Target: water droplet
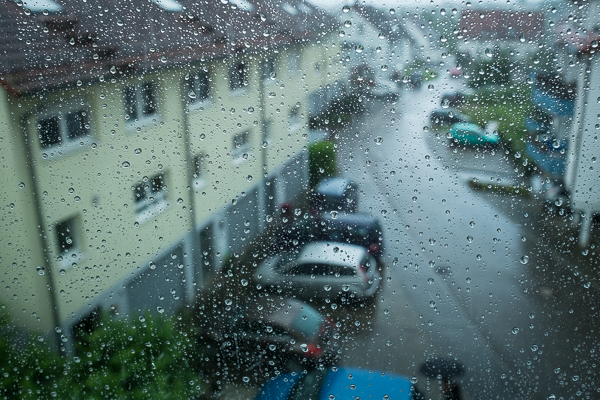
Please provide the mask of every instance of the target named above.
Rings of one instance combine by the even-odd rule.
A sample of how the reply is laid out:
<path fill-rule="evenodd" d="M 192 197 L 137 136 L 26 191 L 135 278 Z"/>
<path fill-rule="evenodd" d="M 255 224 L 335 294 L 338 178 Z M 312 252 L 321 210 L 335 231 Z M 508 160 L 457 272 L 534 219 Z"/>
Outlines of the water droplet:
<path fill-rule="evenodd" d="M 163 311 L 165 311 L 163 307 L 159 306 L 157 306 L 156 310 L 157 308 L 157 311 L 161 314 L 165 312 Z"/>
<path fill-rule="evenodd" d="M 526 255 L 525 255 L 521 257 L 520 262 L 523 264 L 527 264 L 529 260 L 529 257 Z"/>
<path fill-rule="evenodd" d="M 343 286 L 342 284 L 342 291 L 346 292 L 349 291 L 349 286 L 348 284 L 344 284 Z"/>
<path fill-rule="evenodd" d="M 519 329 L 518 327 L 514 327 L 512 330 L 513 335 L 514 334 L 518 334 L 519 330 Z"/>
<path fill-rule="evenodd" d="M 436 239 L 432 238 L 429 239 L 429 244 L 431 245 L 435 245 L 436 241 Z"/>
<path fill-rule="evenodd" d="M 470 243 L 472 243 L 474 239 L 473 238 L 470 234 L 468 237 L 467 235 L 467 241 Z"/>
<path fill-rule="evenodd" d="M 418 378 L 415 376 L 414 375 L 411 379 L 411 383 L 414 384 L 416 384 L 418 382 Z"/>
<path fill-rule="evenodd" d="M 252 181 L 253 179 L 252 175 L 248 175 L 246 178 L 248 182 Z"/>
<path fill-rule="evenodd" d="M 340 249 L 339 248 L 338 246 L 334 246 L 333 248 L 333 252 L 336 253 L 338 253 Z"/>
<path fill-rule="evenodd" d="M 40 266 L 37 266 L 36 268 L 37 274 L 41 276 L 45 274 L 45 270 L 44 267 Z"/>
<path fill-rule="evenodd" d="M 350 11 L 350 7 L 346 5 L 347 6 L 343 6 L 342 10 L 344 13 L 348 13 Z"/>
<path fill-rule="evenodd" d="M 433 84 L 429 84 L 428 86 L 428 90 L 431 91 L 435 90 L 434 89 L 434 85 Z"/>
<path fill-rule="evenodd" d="M 329 285 L 325 285 L 324 288 L 325 291 L 331 291 L 332 287 Z"/>
<path fill-rule="evenodd" d="M 245 383 L 249 383 L 250 382 L 250 378 L 248 376 L 244 376 L 243 378 L 243 382 Z"/>
<path fill-rule="evenodd" d="M 493 58 L 493 51 L 491 49 L 487 48 L 485 50 L 485 55 L 491 58 L 492 56 Z"/>
<path fill-rule="evenodd" d="M 379 136 L 374 139 L 374 140 L 377 145 L 381 145 L 383 141 L 383 138 L 380 136 Z"/>
<path fill-rule="evenodd" d="M 248 280 L 244 279 L 241 280 L 241 285 L 244 286 L 248 286 L 249 283 Z"/>
<path fill-rule="evenodd" d="M 188 97 L 193 100 L 193 99 L 197 99 L 195 98 L 197 97 L 195 92 L 193 91 L 195 90 L 190 90 L 188 94 Z"/>
<path fill-rule="evenodd" d="M 128 161 L 124 161 L 122 164 L 123 169 L 124 168 L 128 168 L 130 167 L 130 163 Z"/>
<path fill-rule="evenodd" d="M 470 221 L 469 223 L 470 227 L 474 227 L 475 226 L 475 222 L 474 221 Z"/>
<path fill-rule="evenodd" d="M 430 283 L 430 285 L 434 283 L 434 279 L 433 278 L 429 278 L 427 281 L 429 285 Z"/>
<path fill-rule="evenodd" d="M 25 188 L 25 184 L 22 182 L 21 181 L 18 185 L 18 188 L 22 189 Z"/>
<path fill-rule="evenodd" d="M 149 268 L 153 270 L 157 267 L 156 266 L 155 263 L 151 262 L 149 264 Z"/>
<path fill-rule="evenodd" d="M 337 219 L 339 214 L 338 211 L 332 210 L 331 212 L 330 210 L 330 214 L 332 218 L 333 219 Z"/>

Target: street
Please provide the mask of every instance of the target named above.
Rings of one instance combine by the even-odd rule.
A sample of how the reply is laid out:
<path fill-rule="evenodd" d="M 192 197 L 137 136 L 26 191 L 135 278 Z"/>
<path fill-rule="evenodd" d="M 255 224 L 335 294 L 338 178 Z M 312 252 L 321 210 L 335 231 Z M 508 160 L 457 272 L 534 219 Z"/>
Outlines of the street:
<path fill-rule="evenodd" d="M 420 90 L 403 92 L 396 105 L 377 101 L 359 124 L 344 130 L 337 139 L 341 174 L 353 178 L 361 185 L 360 210 L 380 215 L 385 227 L 388 272 L 368 334 L 354 335 L 341 363 L 412 375 L 425 391 L 435 390 L 438 384 L 418 374 L 418 365 L 431 356 L 455 356 L 468 367 L 460 382 L 469 398 L 530 398 L 534 399 L 587 397 L 592 399 L 599 388 L 595 382 L 597 314 L 594 310 L 594 293 L 557 264 L 551 253 L 552 243 L 542 243 L 534 219 L 542 217 L 525 196 L 483 193 L 469 188 L 468 181 L 473 178 L 487 182 L 515 185 L 525 181 L 514 160 L 502 150 L 449 148 L 444 132 L 431 132 L 428 127 L 428 115 L 439 103 L 439 97 L 446 88 L 430 90 L 424 85 Z"/>

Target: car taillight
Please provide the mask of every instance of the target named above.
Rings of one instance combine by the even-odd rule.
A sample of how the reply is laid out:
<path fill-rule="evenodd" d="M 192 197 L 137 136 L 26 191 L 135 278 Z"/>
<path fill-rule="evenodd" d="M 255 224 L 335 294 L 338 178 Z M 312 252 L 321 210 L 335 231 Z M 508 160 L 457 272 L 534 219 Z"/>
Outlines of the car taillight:
<path fill-rule="evenodd" d="M 369 253 L 374 255 L 378 253 L 380 249 L 380 248 L 379 244 L 373 243 L 369 245 L 368 253 L 369 251 Z"/>
<path fill-rule="evenodd" d="M 363 281 L 366 283 L 368 283 L 369 279 L 367 275 L 366 276 L 366 271 L 365 267 L 361 264 L 358 269 L 363 278 Z"/>
<path fill-rule="evenodd" d="M 308 347 L 307 354 L 312 357 L 318 357 L 319 355 L 322 351 L 323 350 L 316 345 L 318 344 L 310 344 L 306 347 Z"/>

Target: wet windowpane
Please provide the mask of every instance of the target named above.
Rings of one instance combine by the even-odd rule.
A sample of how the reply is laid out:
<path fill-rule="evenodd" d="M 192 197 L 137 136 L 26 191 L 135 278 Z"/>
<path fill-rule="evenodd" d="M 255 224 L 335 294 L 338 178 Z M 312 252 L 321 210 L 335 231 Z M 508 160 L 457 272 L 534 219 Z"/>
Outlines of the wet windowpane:
<path fill-rule="evenodd" d="M 59 121 L 58 117 L 51 117 L 40 120 L 38 123 L 38 128 L 40 143 L 43 147 L 50 147 L 61 143 L 60 121 Z"/>
<path fill-rule="evenodd" d="M 152 83 L 145 83 L 142 87 L 142 115 L 147 116 L 154 115 L 157 111 L 157 101 L 156 84 Z"/>
<path fill-rule="evenodd" d="M 67 113 L 66 117 L 66 121 L 67 135 L 68 139 L 74 139 L 88 134 L 88 130 L 87 113 L 83 109 L 78 111 L 72 112 Z"/>
<path fill-rule="evenodd" d="M 59 254 L 67 253 L 77 248 L 76 234 L 75 219 L 70 219 L 57 223 L 55 226 L 55 230 Z"/>

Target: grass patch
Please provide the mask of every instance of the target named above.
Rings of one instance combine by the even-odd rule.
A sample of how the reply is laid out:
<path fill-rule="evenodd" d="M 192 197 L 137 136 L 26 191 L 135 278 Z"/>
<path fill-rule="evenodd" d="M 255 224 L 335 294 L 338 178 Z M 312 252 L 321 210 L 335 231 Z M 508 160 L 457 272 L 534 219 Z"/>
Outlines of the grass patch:
<path fill-rule="evenodd" d="M 489 191 L 497 193 L 516 196 L 529 197 L 530 193 L 528 189 L 522 186 L 518 186 L 504 185 L 489 183 L 480 182 L 475 179 L 471 179 L 468 183 L 469 187 L 476 190 Z"/>
<path fill-rule="evenodd" d="M 502 85 L 498 86 L 488 86 L 480 88 L 475 95 L 468 95 L 460 110 L 464 113 L 472 117 L 474 122 L 481 126 L 485 126 L 489 121 L 499 121 L 499 133 L 506 148 L 514 154 L 520 153 L 522 157 L 526 157 L 525 152 L 527 133 L 525 125 L 525 118 L 533 111 L 533 105 L 531 101 L 531 89 L 525 85 Z"/>

